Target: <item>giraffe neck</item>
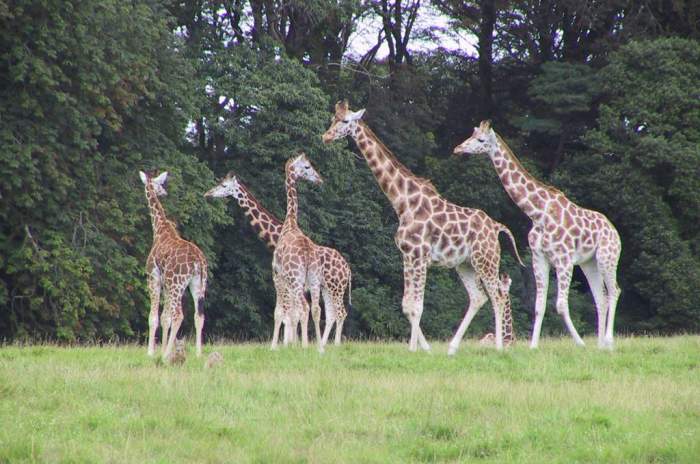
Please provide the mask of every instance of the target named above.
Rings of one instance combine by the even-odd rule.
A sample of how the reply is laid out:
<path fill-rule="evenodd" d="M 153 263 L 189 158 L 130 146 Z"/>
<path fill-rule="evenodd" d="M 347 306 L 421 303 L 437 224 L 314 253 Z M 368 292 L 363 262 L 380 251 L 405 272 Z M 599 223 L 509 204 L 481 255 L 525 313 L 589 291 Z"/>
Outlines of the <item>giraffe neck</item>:
<path fill-rule="evenodd" d="M 242 194 L 236 198 L 239 205 L 243 210 L 253 228 L 270 249 L 275 249 L 282 229 L 282 222 L 275 216 L 262 206 L 255 196 L 249 190 L 246 186 L 242 184 L 239 179 L 238 183 Z"/>
<path fill-rule="evenodd" d="M 497 148 L 491 151 L 489 155 L 498 176 L 505 190 L 516 205 L 535 223 L 540 223 L 546 215 L 547 202 L 555 197 L 563 194 L 541 182 L 534 177 L 525 169 L 500 136 L 496 135 L 498 141 Z"/>
<path fill-rule="evenodd" d="M 400 217 L 406 207 L 404 192 L 419 191 L 426 182 L 418 178 L 405 166 L 392 153 L 363 121 L 359 121 L 352 136 L 376 179 L 380 188 L 389 200 Z"/>
<path fill-rule="evenodd" d="M 296 179 L 289 173 L 287 173 L 285 182 L 287 197 L 287 205 L 285 221 L 283 225 L 283 231 L 287 231 L 298 228 L 297 220 L 298 202 L 296 184 Z"/>
<path fill-rule="evenodd" d="M 150 184 L 146 188 L 146 195 L 149 207 L 152 223 L 154 241 L 165 235 L 173 234 L 177 236 L 179 235 L 173 225 L 168 220 L 161 203 L 154 189 Z"/>

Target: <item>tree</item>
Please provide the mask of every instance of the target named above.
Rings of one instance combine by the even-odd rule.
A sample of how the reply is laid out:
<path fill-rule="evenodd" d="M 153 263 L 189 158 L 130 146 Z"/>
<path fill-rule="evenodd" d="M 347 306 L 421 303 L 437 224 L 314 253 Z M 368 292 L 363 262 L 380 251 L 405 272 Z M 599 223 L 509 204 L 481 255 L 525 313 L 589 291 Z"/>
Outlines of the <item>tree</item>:
<path fill-rule="evenodd" d="M 700 300 L 694 289 L 700 285 L 700 268 L 698 260 L 698 221 L 700 217 L 700 111 L 700 44 L 695 41 L 672 38 L 629 43 L 611 56 L 609 65 L 600 72 L 608 100 L 601 106 L 598 127 L 587 134 L 586 139 L 592 151 L 588 157 L 575 157 L 560 176 L 580 198 L 585 197 L 590 205 L 604 211 L 620 230 L 623 240 L 623 252 L 620 270 L 623 292 L 620 316 L 628 328 L 665 331 L 698 330 Z"/>

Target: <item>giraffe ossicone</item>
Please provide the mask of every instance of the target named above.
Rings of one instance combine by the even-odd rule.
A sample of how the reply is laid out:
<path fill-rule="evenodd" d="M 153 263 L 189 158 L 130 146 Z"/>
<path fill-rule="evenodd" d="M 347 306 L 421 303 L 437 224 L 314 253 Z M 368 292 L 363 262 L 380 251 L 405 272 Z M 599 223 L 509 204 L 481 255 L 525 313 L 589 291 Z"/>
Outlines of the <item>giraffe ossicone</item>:
<path fill-rule="evenodd" d="M 492 128 L 489 121 L 482 121 L 469 138 L 455 148 L 454 153 L 460 155 L 480 154 L 489 156 L 502 184 L 512 200 L 532 221 L 532 227 L 528 235 L 537 290 L 536 297 L 535 319 L 530 347 L 537 348 L 543 319 L 545 313 L 550 267 L 554 267 L 557 277 L 558 289 L 556 306 L 576 344 L 585 344 L 574 327 L 569 312 L 568 295 L 574 266 L 579 265 L 583 271 L 593 294 L 598 316 L 598 347 L 611 349 L 613 345 L 614 319 L 620 291 L 617 282 L 617 269 L 621 248 L 620 236 L 612 223 L 602 213 L 580 207 L 571 201 L 560 191 L 536 179 L 525 169 L 505 142 Z"/>
<path fill-rule="evenodd" d="M 340 345 L 343 325 L 347 315 L 347 311 L 344 305 L 344 297 L 346 289 L 348 293 L 348 303 L 351 307 L 351 269 L 344 257 L 335 249 L 319 245 L 310 240 L 313 251 L 312 255 L 317 264 L 311 266 L 311 270 L 320 269 L 320 275 L 309 280 L 319 279 L 320 283 L 320 289 L 315 287 L 311 289 L 311 312 L 314 322 L 316 333 L 320 333 L 320 297 L 324 302 L 326 324 L 322 339 L 322 346 L 326 345 L 331 330 L 335 323 L 335 344 Z M 250 190 L 232 170 L 214 187 L 205 193 L 205 197 L 224 197 L 231 196 L 235 198 L 249 220 L 252 227 L 271 250 L 275 249 L 282 231 L 283 223 L 274 215 L 264 208 Z M 306 325 L 302 322 L 308 319 L 309 305 L 304 301 L 304 312 L 301 317 L 302 327 Z"/>
<path fill-rule="evenodd" d="M 325 144 L 349 136 L 353 138 L 377 181 L 380 188 L 390 201 L 399 219 L 395 242 L 403 257 L 404 277 L 404 290 L 402 309 L 411 323 L 410 350 L 415 352 L 419 346 L 427 351 L 430 347 L 420 327 L 420 321 L 423 310 L 424 290 L 428 266 L 433 265 L 455 268 L 469 295 L 469 306 L 459 328 L 450 343 L 448 354 L 455 353 L 472 319 L 487 300 L 491 300 L 494 312 L 497 349 L 503 349 L 502 320 L 504 301 L 499 282 L 500 248 L 498 233 L 506 232 L 518 254 L 513 236 L 505 226 L 493 220 L 481 210 L 454 205 L 441 197 L 429 180 L 418 177 L 402 164 L 361 119 L 365 110 L 351 111 L 346 99 L 337 103 L 330 127 L 321 137 Z"/>
<path fill-rule="evenodd" d="M 204 311 L 204 299 L 206 294 L 208 265 L 206 258 L 199 248 L 192 243 L 181 238 L 173 222 L 168 219 L 158 197 L 167 195 L 166 186 L 168 173 L 164 172 L 154 177 L 140 170 L 139 175 L 143 183 L 151 217 L 153 233 L 153 244 L 147 259 L 146 268 L 151 307 L 149 317 L 148 356 L 155 355 L 155 336 L 160 318 L 162 333 L 162 357 L 167 360 L 173 349 L 178 331 L 183 320 L 182 297 L 188 288 L 194 300 L 195 311 L 194 318 L 196 332 L 196 354 L 201 357 L 202 345 L 202 332 L 205 318 Z M 164 291 L 164 308 L 159 316 L 160 297 Z"/>

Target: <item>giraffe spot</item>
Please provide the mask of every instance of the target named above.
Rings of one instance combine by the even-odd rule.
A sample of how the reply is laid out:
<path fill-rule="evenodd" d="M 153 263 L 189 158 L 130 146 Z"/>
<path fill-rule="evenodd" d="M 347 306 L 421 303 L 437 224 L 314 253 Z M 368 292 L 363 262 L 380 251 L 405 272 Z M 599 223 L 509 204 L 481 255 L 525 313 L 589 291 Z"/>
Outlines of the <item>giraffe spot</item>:
<path fill-rule="evenodd" d="M 481 229 L 482 222 L 478 215 L 474 215 L 471 220 L 471 225 L 473 229 L 478 230 L 480 227 Z"/>
<path fill-rule="evenodd" d="M 413 195 L 415 196 L 410 197 L 408 203 L 408 205 L 411 210 L 415 210 L 420 201 L 420 196 L 417 195 Z"/>
<path fill-rule="evenodd" d="M 407 180 L 407 191 L 409 195 L 411 195 L 418 192 L 418 187 L 417 183 L 413 180 L 409 180 L 408 182 Z"/>
<path fill-rule="evenodd" d="M 442 213 L 442 212 L 437 214 L 433 215 L 433 219 L 434 223 L 441 227 L 442 226 L 444 225 L 447 219 L 446 213 Z"/>
<path fill-rule="evenodd" d="M 569 228 L 574 224 L 574 221 L 571 215 L 568 211 L 564 211 L 563 216 L 563 223 L 564 227 L 568 229 Z"/>
<path fill-rule="evenodd" d="M 402 176 L 398 176 L 396 183 L 397 187 L 400 192 L 403 192 L 405 188 L 405 180 Z"/>

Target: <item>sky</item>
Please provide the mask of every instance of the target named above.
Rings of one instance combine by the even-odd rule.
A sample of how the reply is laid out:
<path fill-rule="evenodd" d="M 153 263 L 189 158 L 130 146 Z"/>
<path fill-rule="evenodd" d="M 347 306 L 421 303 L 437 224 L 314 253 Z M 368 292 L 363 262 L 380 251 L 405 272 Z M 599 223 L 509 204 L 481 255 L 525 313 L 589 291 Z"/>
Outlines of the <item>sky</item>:
<path fill-rule="evenodd" d="M 470 55 L 476 55 L 477 37 L 462 31 L 457 31 L 449 24 L 449 18 L 443 15 L 430 5 L 421 5 L 417 20 L 413 30 L 412 37 L 409 43 L 409 50 L 416 51 L 427 51 L 442 48 L 450 50 L 461 50 Z M 349 39 L 348 54 L 353 57 L 360 57 L 376 44 L 379 31 L 382 27 L 380 19 L 373 15 L 363 19 Z M 430 40 L 422 40 L 414 34 L 429 29 L 438 38 L 437 42 Z M 376 56 L 380 59 L 386 57 L 389 50 L 385 41 Z"/>

